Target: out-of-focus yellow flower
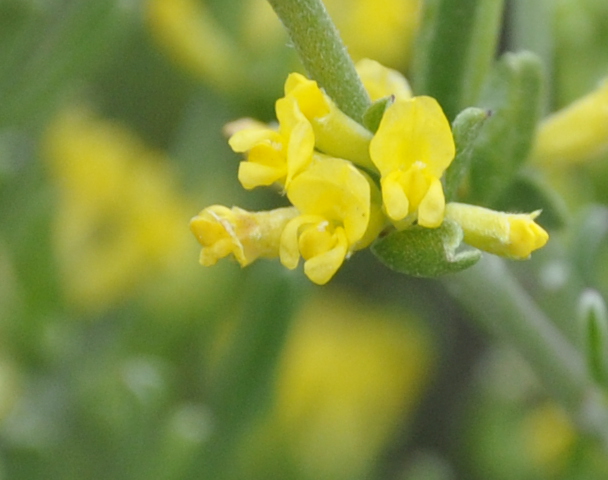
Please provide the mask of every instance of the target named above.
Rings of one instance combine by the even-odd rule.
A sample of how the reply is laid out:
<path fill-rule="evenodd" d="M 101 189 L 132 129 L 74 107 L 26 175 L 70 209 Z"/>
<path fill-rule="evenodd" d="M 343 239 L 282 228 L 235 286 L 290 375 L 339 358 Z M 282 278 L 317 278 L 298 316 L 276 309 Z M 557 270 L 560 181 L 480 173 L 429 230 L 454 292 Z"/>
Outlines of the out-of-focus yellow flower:
<path fill-rule="evenodd" d="M 239 167 L 238 178 L 244 188 L 251 189 L 260 186 L 266 186 L 277 183 L 286 187 L 294 176 L 306 167 L 311 162 L 315 143 L 313 129 L 306 117 L 302 113 L 295 99 L 291 97 L 284 97 L 276 101 L 275 108 L 279 126 L 278 130 L 260 124 L 256 124 L 237 131 L 229 140 L 230 147 L 237 153 L 247 152 L 247 160 L 242 162 Z"/>
<path fill-rule="evenodd" d="M 412 97 L 412 92 L 409 83 L 401 73 L 395 70 L 386 67 L 374 60 L 364 58 L 356 63 L 356 69 L 364 86 L 368 93 L 372 102 L 391 95 L 398 99 L 408 99 Z"/>
<path fill-rule="evenodd" d="M 396 68 L 402 68 L 408 64 L 410 58 L 413 41 L 419 25 L 421 0 L 326 0 L 324 3 L 336 24 L 351 55 L 357 60 L 363 58 L 375 58 L 383 64 Z"/>
<path fill-rule="evenodd" d="M 458 203 L 449 203 L 446 207 L 445 216 L 459 224 L 463 230 L 465 242 L 472 246 L 491 253 L 513 259 L 526 259 L 530 256 L 531 252 L 544 246 L 549 238 L 547 232 L 534 221 L 541 211 L 534 212 L 527 214 L 516 214 L 493 211 L 482 207 Z"/>
<path fill-rule="evenodd" d="M 218 205 L 214 205 L 205 209 L 190 221 L 190 226 L 198 241 L 203 246 L 200 257 L 200 263 L 205 266 L 212 266 L 220 259 L 232 254 L 243 268 L 260 257 L 269 258 L 278 258 L 280 238 L 286 223 L 299 214 L 296 208 L 288 207 L 265 212 L 251 212 L 235 207 L 229 208 Z"/>
<path fill-rule="evenodd" d="M 547 117 L 541 124 L 538 131 L 533 151 L 532 158 L 538 162 L 548 166 L 554 164 L 583 162 L 604 152 L 608 151 L 608 78 L 596 90 L 581 98 L 565 108 Z"/>
<path fill-rule="evenodd" d="M 441 108 L 435 99 L 423 96 L 410 99 L 400 99 L 388 107 L 382 119 L 379 127 L 370 145 L 371 158 L 381 174 L 381 184 L 384 207 L 389 218 L 395 222 L 400 222 L 397 226 L 409 225 L 417 218 L 418 224 L 425 227 L 434 228 L 440 226 L 444 217 L 445 201 L 440 178 L 455 156 L 455 148 L 450 125 Z"/>
<path fill-rule="evenodd" d="M 169 53 L 174 58 L 183 66 L 199 76 L 208 80 L 216 87 L 222 89 L 229 89 L 234 87 L 242 76 L 240 68 L 243 62 L 239 48 L 214 19 L 205 3 L 194 0 L 149 0 L 145 2 L 146 10 L 146 18 L 152 33 Z"/>
<path fill-rule="evenodd" d="M 204 0 L 147 0 L 145 4 L 147 24 L 159 45 L 184 67 L 223 91 L 237 92 L 253 82 L 252 72 L 274 85 L 273 78 L 278 74 L 282 75 L 296 65 L 295 56 L 283 56 L 283 63 L 278 65 L 276 60 L 284 50 L 287 36 L 275 14 L 265 0 L 247 0 L 235 12 L 230 32 L 221 26 Z M 404 68 L 408 64 L 414 37 L 419 23 L 421 0 L 326 0 L 325 3 L 339 30 L 349 51 L 356 60 L 363 58 L 374 58 L 394 68 Z"/>
<path fill-rule="evenodd" d="M 533 463 L 548 474 L 553 474 L 566 464 L 569 454 L 577 440 L 577 435 L 565 412 L 558 405 L 548 402 L 537 407 L 524 418 L 522 425 L 522 436 L 526 446 L 525 450 L 531 458 Z"/>
<path fill-rule="evenodd" d="M 177 192 L 177 187 L 163 155 L 147 148 L 129 131 L 115 123 L 98 119 L 81 109 L 71 109 L 62 113 L 52 122 L 47 131 L 44 146 L 49 161 L 50 173 L 57 187 L 58 199 L 57 214 L 53 224 L 54 241 L 67 297 L 76 304 L 93 311 L 127 296 L 135 286 L 150 274 L 179 262 L 190 244 L 189 236 L 184 234 L 183 219 L 187 217 L 186 204 Z"/>
<path fill-rule="evenodd" d="M 405 417 L 415 408 L 424 389 L 431 381 L 435 354 L 429 333 L 415 319 L 402 312 L 363 303 L 349 295 L 333 292 L 313 298 L 297 316 L 279 364 L 277 379 L 277 399 L 271 421 L 285 436 L 283 442 L 292 452 L 306 478 L 352 479 L 361 477 L 372 468 L 377 457 Z"/>
<path fill-rule="evenodd" d="M 314 161 L 309 168 L 294 179 L 287 189 L 288 198 L 301 214 L 287 224 L 281 238 L 280 259 L 287 268 L 293 269 L 297 267 L 301 255 L 305 259 L 304 272 L 316 284 L 324 284 L 328 282 L 345 260 L 353 251 L 366 247 L 378 234 L 382 226 L 379 204 L 375 200 L 378 196 L 374 191 L 374 185 L 366 176 L 348 161 L 331 157 L 316 155 Z"/>

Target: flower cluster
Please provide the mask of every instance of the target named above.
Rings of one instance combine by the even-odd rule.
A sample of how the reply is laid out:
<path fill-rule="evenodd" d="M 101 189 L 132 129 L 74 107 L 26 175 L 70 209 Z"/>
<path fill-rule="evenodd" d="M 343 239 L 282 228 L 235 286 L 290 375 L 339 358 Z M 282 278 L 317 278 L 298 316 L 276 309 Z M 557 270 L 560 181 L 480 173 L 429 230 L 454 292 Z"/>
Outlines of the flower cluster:
<path fill-rule="evenodd" d="M 429 96 L 413 96 L 405 77 L 368 59 L 357 63 L 357 70 L 372 101 L 384 101 L 386 105 L 376 131 L 372 132 L 342 112 L 315 82 L 297 73 L 290 74 L 285 84 L 285 95 L 274 104 L 278 126 L 270 126 L 251 120 L 242 120 L 227 126 L 231 149 L 246 156 L 239 166 L 238 179 L 245 189 L 277 184 L 293 206 L 264 212 L 249 212 L 236 207 L 211 206 L 192 219 L 191 229 L 203 247 L 200 260 L 203 265 L 212 265 L 219 259 L 232 254 L 243 267 L 260 257 L 278 257 L 284 266 L 292 270 L 304 258 L 304 273 L 316 284 L 326 284 L 352 253 L 369 246 L 385 228 L 407 229 L 415 225 L 432 229 L 441 226 L 446 214 L 463 228 L 465 239 L 472 245 L 497 254 L 517 258 L 527 258 L 532 250 L 542 247 L 549 237 L 534 221 L 535 215 L 510 215 L 464 204 L 449 204 L 447 211 L 441 178 L 456 154 L 450 125 L 438 102 Z"/>

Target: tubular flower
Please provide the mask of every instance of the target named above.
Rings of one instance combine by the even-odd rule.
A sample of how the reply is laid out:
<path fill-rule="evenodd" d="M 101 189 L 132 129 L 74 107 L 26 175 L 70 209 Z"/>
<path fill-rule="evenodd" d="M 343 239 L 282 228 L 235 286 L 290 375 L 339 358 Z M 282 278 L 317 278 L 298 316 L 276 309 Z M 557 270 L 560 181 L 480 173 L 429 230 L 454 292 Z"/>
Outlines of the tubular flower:
<path fill-rule="evenodd" d="M 518 214 L 499 212 L 477 206 L 457 203 L 449 203 L 446 208 L 445 216 L 459 224 L 463 230 L 465 242 L 472 246 L 491 253 L 513 259 L 527 259 L 533 251 L 543 247 L 548 241 L 548 233 L 534 221 L 541 212 L 537 211 L 527 214 Z"/>
<path fill-rule="evenodd" d="M 285 86 L 285 95 L 295 99 L 302 112 L 311 123 L 314 131 L 316 147 L 321 151 L 329 155 L 341 158 L 346 158 L 358 165 L 368 168 L 374 168 L 369 155 L 369 143 L 373 134 L 341 111 L 321 89 L 315 81 L 309 79 L 298 73 L 293 73 L 288 76 Z"/>
<path fill-rule="evenodd" d="M 203 247 L 200 256 L 200 263 L 205 266 L 212 266 L 220 259 L 232 254 L 241 266 L 245 267 L 260 257 L 269 258 L 275 258 L 279 256 L 279 241 L 285 224 L 296 216 L 298 212 L 294 207 L 288 207 L 262 212 L 251 212 L 235 207 L 229 208 L 219 205 L 214 205 L 203 210 L 190 221 L 190 228 Z"/>
<path fill-rule="evenodd" d="M 283 97 L 276 102 L 275 109 L 279 125 L 278 131 L 262 124 L 256 124 L 238 131 L 229 139 L 229 144 L 236 153 L 247 153 L 247 160 L 242 162 L 239 167 L 238 178 L 245 189 L 252 189 L 259 186 L 268 186 L 276 182 L 285 187 L 296 174 L 306 167 L 311 161 L 315 143 L 314 134 L 310 123 L 302 113 L 295 99 L 290 97 Z"/>
<path fill-rule="evenodd" d="M 379 206 L 373 185 L 368 178 L 348 161 L 340 159 L 318 155 L 308 169 L 294 179 L 287 190 L 287 196 L 301 214 L 287 223 L 281 237 L 280 256 L 281 261 L 287 268 L 295 269 L 301 256 L 305 259 L 304 272 L 316 284 L 324 284 L 328 282 L 344 261 L 353 251 L 366 247 L 378 234 L 383 224 Z"/>
<path fill-rule="evenodd" d="M 443 189 L 440 178 L 455 156 L 455 147 L 449 123 L 437 101 L 430 97 L 422 96 L 409 99 L 398 99 L 386 110 L 379 127 L 370 145 L 371 158 L 381 174 L 381 184 L 384 207 L 388 217 L 401 227 L 409 225 L 417 218 L 418 224 L 428 228 L 435 228 L 441 225 L 444 216 L 445 204 Z"/>

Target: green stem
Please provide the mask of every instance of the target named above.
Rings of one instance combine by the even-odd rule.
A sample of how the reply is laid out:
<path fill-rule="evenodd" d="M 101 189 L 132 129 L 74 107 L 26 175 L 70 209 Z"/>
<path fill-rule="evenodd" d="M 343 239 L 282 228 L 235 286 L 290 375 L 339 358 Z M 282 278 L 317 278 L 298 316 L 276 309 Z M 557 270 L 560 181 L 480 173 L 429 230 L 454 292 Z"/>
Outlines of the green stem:
<path fill-rule="evenodd" d="M 495 257 L 486 256 L 475 266 L 456 275 L 443 277 L 444 283 L 456 299 L 472 314 L 472 318 L 484 329 L 516 348 L 527 361 L 544 384 L 548 391 L 568 409 L 581 429 L 601 441 L 604 447 L 608 450 L 608 410 L 602 393 L 593 382 L 581 354 L 572 346 L 510 273 L 501 260 Z"/>
<path fill-rule="evenodd" d="M 328 14 L 322 0 L 268 0 L 274 10 L 287 30 L 305 68 L 312 78 L 316 80 L 342 111 L 355 120 L 361 123 L 363 115 L 369 106 L 370 101 L 352 62 L 334 24 Z"/>

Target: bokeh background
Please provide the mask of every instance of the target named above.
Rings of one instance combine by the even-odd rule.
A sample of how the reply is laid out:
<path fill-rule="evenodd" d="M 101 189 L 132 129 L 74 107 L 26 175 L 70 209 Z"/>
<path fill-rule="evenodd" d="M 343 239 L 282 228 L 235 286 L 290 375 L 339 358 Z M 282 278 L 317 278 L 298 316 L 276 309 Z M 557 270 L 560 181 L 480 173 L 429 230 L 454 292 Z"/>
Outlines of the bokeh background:
<path fill-rule="evenodd" d="M 368 251 L 356 254 L 327 287 L 312 286 L 299 271 L 288 272 L 276 262 L 261 261 L 244 270 L 229 260 L 207 269 L 198 264 L 199 247 L 188 229 L 188 220 L 214 202 L 257 209 L 281 206 L 285 200 L 272 191 L 243 192 L 236 179 L 239 157 L 230 151 L 221 129 L 227 122 L 244 116 L 270 121 L 287 72 L 302 69 L 279 22 L 264 0 L 1 0 L 0 5 L 0 479 L 184 479 L 303 480 L 598 479 L 608 475 L 608 459 L 598 447 L 577 434 L 565 413 L 548 398 L 531 371 L 513 351 L 470 326 L 464 313 L 438 282 L 403 277 L 383 267 Z M 608 8 L 603 0 L 507 1 L 500 49 L 531 48 L 541 55 L 548 73 L 548 111 L 564 106 L 593 88 L 608 71 Z M 414 0 L 326 0 L 353 58 L 371 57 L 406 74 L 414 54 L 421 2 Z M 591 201 L 599 205 L 577 221 L 589 231 L 607 224 L 604 158 L 555 172 L 555 181 L 575 214 Z M 551 248 L 516 268 L 554 309 L 564 265 L 551 262 Z M 543 25 L 529 23 L 526 4 L 549 16 Z M 599 289 L 608 286 L 606 275 L 596 268 L 592 280 Z M 597 262 L 608 259 L 600 241 Z"/>

